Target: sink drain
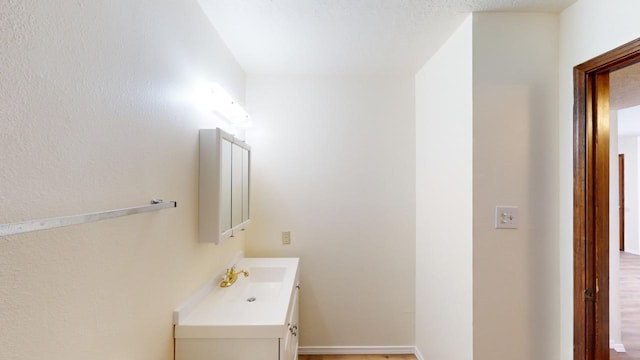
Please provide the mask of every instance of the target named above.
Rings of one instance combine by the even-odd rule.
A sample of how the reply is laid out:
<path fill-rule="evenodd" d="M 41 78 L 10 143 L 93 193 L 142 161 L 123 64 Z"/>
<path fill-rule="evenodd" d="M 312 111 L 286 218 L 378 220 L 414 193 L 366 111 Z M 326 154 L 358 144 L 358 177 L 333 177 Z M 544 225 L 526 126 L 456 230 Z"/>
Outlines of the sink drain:
<path fill-rule="evenodd" d="M 254 297 L 250 297 L 245 300 L 248 302 L 252 302 L 256 301 L 256 298 Z"/>

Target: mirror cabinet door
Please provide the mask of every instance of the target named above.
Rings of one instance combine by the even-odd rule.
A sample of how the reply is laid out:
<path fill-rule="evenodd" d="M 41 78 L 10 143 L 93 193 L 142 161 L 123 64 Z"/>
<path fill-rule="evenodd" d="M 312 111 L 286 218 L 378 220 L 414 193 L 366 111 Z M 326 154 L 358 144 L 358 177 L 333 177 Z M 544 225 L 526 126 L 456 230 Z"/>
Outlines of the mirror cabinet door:
<path fill-rule="evenodd" d="M 250 153 L 248 149 L 243 149 L 242 158 L 242 195 L 242 222 L 246 222 L 250 219 L 249 204 L 249 197 L 250 163 Z"/>
<path fill-rule="evenodd" d="M 232 228 L 232 146 L 232 142 L 222 137 L 220 145 L 220 191 L 219 195 L 220 207 L 219 205 L 220 213 L 220 229 L 221 233 L 228 231 Z"/>
<path fill-rule="evenodd" d="M 242 223 L 242 207 L 243 177 L 242 179 L 243 171 L 242 161 L 243 157 L 243 148 L 236 144 L 232 144 L 232 150 L 231 177 L 232 181 L 231 192 L 231 211 L 232 227 L 234 228 Z"/>

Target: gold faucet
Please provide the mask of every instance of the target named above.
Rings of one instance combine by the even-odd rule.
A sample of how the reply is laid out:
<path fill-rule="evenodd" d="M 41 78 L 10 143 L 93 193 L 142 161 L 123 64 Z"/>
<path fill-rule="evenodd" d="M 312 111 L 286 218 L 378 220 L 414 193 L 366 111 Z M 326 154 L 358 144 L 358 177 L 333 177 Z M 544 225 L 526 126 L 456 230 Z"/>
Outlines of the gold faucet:
<path fill-rule="evenodd" d="M 236 272 L 235 267 L 236 266 L 233 266 L 229 269 L 227 269 L 226 273 L 222 278 L 222 280 L 220 284 L 220 287 L 224 287 L 222 288 L 228 287 L 235 283 L 237 279 L 238 275 L 242 274 L 246 277 L 250 276 L 249 275 L 249 271 L 243 270 Z"/>

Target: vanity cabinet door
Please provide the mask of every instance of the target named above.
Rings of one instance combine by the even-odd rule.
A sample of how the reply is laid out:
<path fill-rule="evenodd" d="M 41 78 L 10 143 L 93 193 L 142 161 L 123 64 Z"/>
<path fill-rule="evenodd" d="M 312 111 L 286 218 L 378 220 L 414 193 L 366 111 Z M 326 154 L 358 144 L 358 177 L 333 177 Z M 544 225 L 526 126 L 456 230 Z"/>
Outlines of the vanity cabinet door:
<path fill-rule="evenodd" d="M 277 339 L 176 339 L 176 345 L 175 360 L 278 360 L 278 351 L 279 345 Z"/>
<path fill-rule="evenodd" d="M 288 315 L 288 330 L 286 336 L 280 339 L 281 344 L 280 347 L 280 360 L 296 360 L 298 357 L 299 327 L 298 314 L 298 292 L 299 286 L 296 287 L 292 294 L 290 313 Z"/>

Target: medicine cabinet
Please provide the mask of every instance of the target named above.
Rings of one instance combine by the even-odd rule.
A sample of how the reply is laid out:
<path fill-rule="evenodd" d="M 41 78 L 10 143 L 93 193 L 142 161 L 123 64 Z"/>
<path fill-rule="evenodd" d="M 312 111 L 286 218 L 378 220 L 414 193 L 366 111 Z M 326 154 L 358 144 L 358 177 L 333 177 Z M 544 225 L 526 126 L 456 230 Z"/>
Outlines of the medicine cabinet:
<path fill-rule="evenodd" d="M 245 229 L 250 220 L 249 195 L 251 149 L 245 142 L 219 129 L 201 129 L 199 133 L 200 148 L 199 199 L 199 211 L 198 216 L 199 238 L 200 242 L 212 242 L 217 243 Z"/>

